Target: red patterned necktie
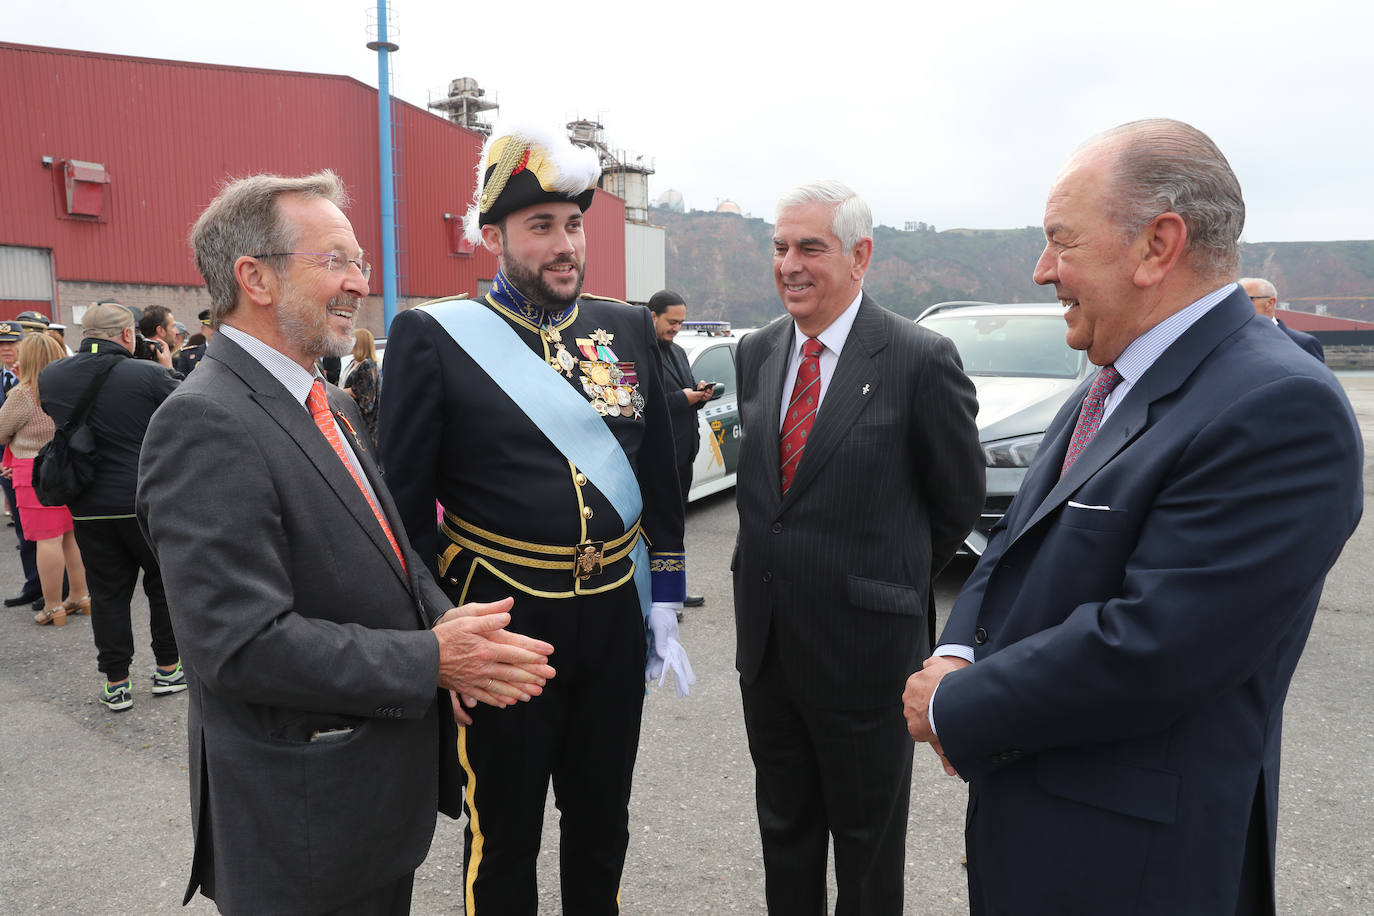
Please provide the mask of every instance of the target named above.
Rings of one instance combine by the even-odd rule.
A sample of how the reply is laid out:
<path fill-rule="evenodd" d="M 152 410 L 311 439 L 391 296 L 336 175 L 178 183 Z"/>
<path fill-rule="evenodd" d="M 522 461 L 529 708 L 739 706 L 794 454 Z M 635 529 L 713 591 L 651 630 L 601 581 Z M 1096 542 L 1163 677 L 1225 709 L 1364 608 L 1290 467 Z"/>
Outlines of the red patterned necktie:
<path fill-rule="evenodd" d="M 1122 380 L 1121 375 L 1113 366 L 1109 365 L 1102 368 L 1096 377 L 1084 402 L 1061 468 L 1061 479 L 1066 473 L 1094 436 L 1100 425 L 1107 397 Z"/>
<path fill-rule="evenodd" d="M 783 427 L 784 431 L 780 443 L 780 468 L 781 488 L 783 495 L 787 493 L 793 479 L 819 406 L 820 384 L 819 357 L 825 346 L 816 338 L 807 338 L 803 345 L 802 355 Z"/>
<path fill-rule="evenodd" d="M 307 399 L 307 405 L 316 424 L 342 462 L 369 505 L 404 570 L 408 573 L 408 568 L 403 554 L 395 537 L 380 508 L 359 477 L 344 451 L 345 446 L 340 440 L 322 381 L 316 378 Z"/>

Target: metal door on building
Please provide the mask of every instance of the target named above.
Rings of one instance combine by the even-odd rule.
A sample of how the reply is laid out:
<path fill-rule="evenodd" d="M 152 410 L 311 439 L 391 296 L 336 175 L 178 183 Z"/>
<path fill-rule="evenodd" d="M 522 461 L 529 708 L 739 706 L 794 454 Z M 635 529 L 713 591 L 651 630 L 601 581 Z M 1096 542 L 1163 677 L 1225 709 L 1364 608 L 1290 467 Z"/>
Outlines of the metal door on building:
<path fill-rule="evenodd" d="M 13 318 L 22 312 L 30 310 L 37 311 L 51 318 L 55 315 L 56 301 L 51 249 L 0 245 L 0 320 Z"/>

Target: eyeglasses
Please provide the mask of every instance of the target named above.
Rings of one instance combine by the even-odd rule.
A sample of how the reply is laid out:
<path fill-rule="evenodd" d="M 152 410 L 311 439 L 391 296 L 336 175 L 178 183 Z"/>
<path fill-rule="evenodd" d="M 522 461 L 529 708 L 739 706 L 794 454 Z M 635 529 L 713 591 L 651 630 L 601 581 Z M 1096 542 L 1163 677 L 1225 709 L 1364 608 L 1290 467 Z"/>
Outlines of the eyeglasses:
<path fill-rule="evenodd" d="M 1252 301 L 1261 300 L 1265 300 L 1270 299 L 1276 297 L 1268 296 L 1249 296 L 1248 298 Z"/>
<path fill-rule="evenodd" d="M 326 269 L 332 272 L 347 272 L 348 264 L 357 267 L 366 281 L 370 279 L 372 267 L 367 261 L 361 258 L 347 258 L 337 253 L 309 252 L 277 252 L 251 255 L 259 259 L 272 257 L 293 256 L 310 256 L 324 258 Z"/>

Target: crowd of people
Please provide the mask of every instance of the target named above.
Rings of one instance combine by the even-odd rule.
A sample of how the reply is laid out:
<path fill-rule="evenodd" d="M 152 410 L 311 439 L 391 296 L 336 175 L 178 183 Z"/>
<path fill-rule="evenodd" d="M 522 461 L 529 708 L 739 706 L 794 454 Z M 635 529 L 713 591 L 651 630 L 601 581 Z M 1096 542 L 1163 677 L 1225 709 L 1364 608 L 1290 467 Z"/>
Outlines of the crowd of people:
<path fill-rule="evenodd" d="M 199 890 L 226 913 L 405 913 L 439 813 L 466 818 L 461 896 L 467 914 L 536 912 L 536 863 L 549 784 L 561 814 L 560 895 L 566 914 L 616 913 L 629 835 L 629 801 L 647 683 L 672 681 L 680 696 L 696 681 L 677 627 L 685 595 L 684 518 L 698 408 L 710 395 L 672 345 L 686 302 L 665 289 L 644 309 L 581 292 L 589 251 L 582 224 L 600 173 L 596 155 L 549 131 L 507 124 L 488 139 L 465 232 L 499 264 L 487 296 L 438 299 L 399 314 L 390 329 L 384 386 L 372 334 L 354 326 L 370 277 L 337 175 L 251 176 L 226 184 L 198 219 L 190 240 L 212 304 L 201 317 L 205 341 L 182 348 L 172 315 L 103 301 L 85 311 L 78 354 L 14 322 L 0 324 L 5 399 L 0 422 L 17 533 L 34 541 L 37 623 L 89 610 L 109 709 L 132 705 L 130 599 L 140 568 L 151 611 L 155 694 L 187 691 L 193 856 L 186 901 Z M 782 316 L 738 344 L 741 427 L 733 581 L 740 701 L 753 764 L 766 905 L 772 914 L 825 912 L 828 850 L 833 849 L 837 915 L 902 913 L 910 783 L 917 744 L 970 786 L 965 842 L 973 914 L 1272 913 L 1281 711 L 1324 581 L 1362 512 L 1362 440 L 1345 394 L 1308 343 L 1272 321 L 1273 284 L 1237 276 L 1244 205 L 1238 181 L 1216 144 L 1190 125 L 1162 118 L 1125 124 L 1088 139 L 1055 177 L 1044 214 L 1045 248 L 1033 272 L 1063 303 L 1068 343 L 1098 365 L 1051 422 L 1023 484 L 937 635 L 932 583 L 977 520 L 985 493 L 975 391 L 951 342 L 886 310 L 863 287 L 875 245 L 870 207 L 840 181 L 808 182 L 780 196 L 771 252 Z M 87 398 L 100 460 L 94 480 L 67 508 L 42 506 L 33 495 L 32 459 Z"/>
<path fill-rule="evenodd" d="M 199 315 L 204 333 L 190 337 L 168 308 L 154 305 L 138 309 L 109 298 L 92 304 L 83 312 L 78 352 L 65 346 L 65 327 L 32 310 L 0 323 L 0 476 L 5 496 L 5 511 L 15 531 L 27 581 L 20 593 L 4 602 L 10 607 L 33 606 L 35 624 L 64 628 L 69 615 L 90 615 L 98 669 L 106 677 L 96 699 L 111 712 L 127 711 L 134 703 L 129 671 L 135 654 L 129 607 L 140 575 L 149 605 L 154 669 L 151 675 L 153 696 L 180 693 L 187 687 L 157 560 L 134 518 L 134 495 L 138 463 L 149 422 L 159 406 L 204 356 L 206 337 L 214 336 L 208 309 Z M 47 505 L 41 500 L 33 482 L 35 461 L 62 426 L 72 420 L 88 429 L 96 458 L 92 479 L 69 505 Z M 376 356 L 369 331 L 359 329 L 354 393 L 375 429 L 378 382 Z"/>

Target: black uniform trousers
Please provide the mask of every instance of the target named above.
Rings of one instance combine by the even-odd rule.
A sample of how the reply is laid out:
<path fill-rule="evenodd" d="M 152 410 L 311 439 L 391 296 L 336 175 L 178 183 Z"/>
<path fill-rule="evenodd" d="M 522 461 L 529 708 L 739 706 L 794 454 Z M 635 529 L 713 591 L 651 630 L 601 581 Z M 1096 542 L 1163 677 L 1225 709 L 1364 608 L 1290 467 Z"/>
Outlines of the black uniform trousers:
<path fill-rule="evenodd" d="M 174 665 L 179 658 L 159 566 L 140 529 L 136 517 L 74 520 L 75 535 L 86 569 L 91 600 L 91 622 L 99 669 L 111 684 L 127 678 L 134 653 L 130 606 L 139 571 L 143 570 L 143 588 L 149 604 L 153 655 L 158 665 L 164 667 Z"/>
<path fill-rule="evenodd" d="M 678 466 L 678 474 L 680 483 L 682 502 L 685 516 L 688 500 L 688 496 L 693 477 L 693 463 L 689 461 Z"/>
<path fill-rule="evenodd" d="M 3 489 L 4 497 L 9 508 L 12 521 L 18 542 L 21 565 L 25 579 L 21 594 L 39 594 L 41 590 L 36 561 L 36 543 L 25 537 L 12 483 L 8 477 L 0 477 L 0 489 Z"/>
<path fill-rule="evenodd" d="M 509 630 L 547 641 L 556 648 L 549 662 L 558 673 L 532 701 L 501 709 L 480 704 L 471 711 L 473 725 L 460 729 L 459 756 L 466 774 L 465 807 L 464 889 L 468 916 L 533 914 L 537 911 L 536 864 L 550 779 L 560 814 L 560 861 L 562 912 L 582 916 L 618 913 L 619 885 L 628 843 L 628 808 L 644 698 L 645 632 L 638 596 L 632 580 L 609 593 L 560 599 L 529 597 L 479 567 L 464 596 L 461 586 L 447 586 L 452 601 L 492 601 L 512 595 L 516 598 Z"/>
<path fill-rule="evenodd" d="M 835 916 L 869 916 L 902 913 L 904 891 L 903 872 L 913 750 L 897 689 L 890 705 L 872 709 L 825 709 L 798 701 L 771 637 L 759 672 L 752 684 L 741 683 L 745 724 L 756 773 L 756 798 L 765 867 L 765 888 L 768 911 L 773 916 L 823 916 L 826 911 L 827 851 L 833 835 L 837 894 Z"/>

